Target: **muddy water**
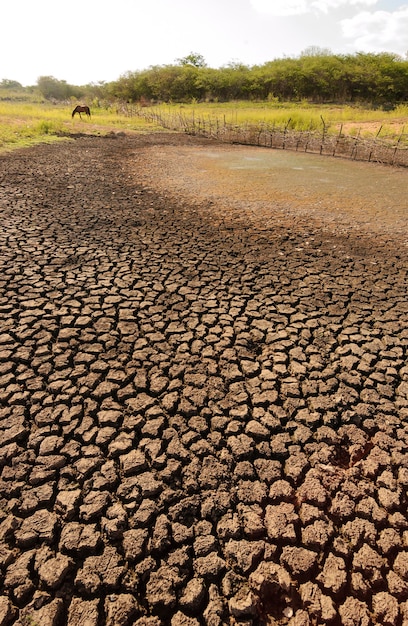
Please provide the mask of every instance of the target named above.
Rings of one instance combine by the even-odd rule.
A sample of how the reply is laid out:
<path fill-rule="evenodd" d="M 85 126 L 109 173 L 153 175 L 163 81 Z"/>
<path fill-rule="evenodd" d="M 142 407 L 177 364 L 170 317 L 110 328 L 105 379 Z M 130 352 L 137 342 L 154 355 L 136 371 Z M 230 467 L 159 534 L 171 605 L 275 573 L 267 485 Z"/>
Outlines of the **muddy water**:
<path fill-rule="evenodd" d="M 160 174 L 162 181 L 168 188 L 215 201 L 219 203 L 226 199 L 240 211 L 244 210 L 250 219 L 262 218 L 267 226 L 268 209 L 275 211 L 279 210 L 313 218 L 329 227 L 352 229 L 356 228 L 373 232 L 393 234 L 408 238 L 408 170 L 370 163 L 365 163 L 302 153 L 238 146 L 212 146 L 208 148 L 189 146 L 180 148 L 168 147 L 157 148 L 156 158 L 161 161 Z"/>

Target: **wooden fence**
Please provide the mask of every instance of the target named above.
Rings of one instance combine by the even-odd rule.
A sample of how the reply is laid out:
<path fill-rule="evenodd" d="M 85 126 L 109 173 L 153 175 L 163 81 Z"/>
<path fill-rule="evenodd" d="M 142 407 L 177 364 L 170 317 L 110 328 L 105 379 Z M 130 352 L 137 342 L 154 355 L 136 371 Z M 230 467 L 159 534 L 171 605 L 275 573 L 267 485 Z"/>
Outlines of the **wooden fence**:
<path fill-rule="evenodd" d="M 193 135 L 216 139 L 222 142 L 313 153 L 356 160 L 373 162 L 395 166 L 408 167 L 408 135 L 403 129 L 398 138 L 385 135 L 381 136 L 382 125 L 374 138 L 363 137 L 360 130 L 356 135 L 344 135 L 342 126 L 336 136 L 329 132 L 323 118 L 321 130 L 297 131 L 290 128 L 290 118 L 284 126 L 264 123 L 258 125 L 250 124 L 239 125 L 227 123 L 225 119 L 196 117 L 194 114 L 187 116 L 180 113 L 170 113 L 159 110 L 153 112 L 142 108 L 136 113 L 165 128 Z"/>

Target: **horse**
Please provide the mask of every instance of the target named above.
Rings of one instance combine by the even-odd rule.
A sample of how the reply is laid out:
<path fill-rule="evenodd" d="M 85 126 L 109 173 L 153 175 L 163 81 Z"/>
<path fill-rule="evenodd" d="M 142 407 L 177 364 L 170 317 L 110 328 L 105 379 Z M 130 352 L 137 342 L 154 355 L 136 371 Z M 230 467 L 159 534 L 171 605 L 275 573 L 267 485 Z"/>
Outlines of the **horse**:
<path fill-rule="evenodd" d="M 83 106 L 77 105 L 73 111 L 72 113 L 72 117 L 73 119 L 75 115 L 77 112 L 82 120 L 82 118 L 81 113 L 85 113 L 89 118 L 91 117 L 90 108 L 87 106 Z"/>

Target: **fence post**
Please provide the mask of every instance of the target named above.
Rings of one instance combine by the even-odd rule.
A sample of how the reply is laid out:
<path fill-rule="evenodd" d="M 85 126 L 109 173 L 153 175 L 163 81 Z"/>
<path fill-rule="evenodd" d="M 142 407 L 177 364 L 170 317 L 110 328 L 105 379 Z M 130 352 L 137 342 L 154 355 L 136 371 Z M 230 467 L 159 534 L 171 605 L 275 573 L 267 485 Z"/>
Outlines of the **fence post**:
<path fill-rule="evenodd" d="M 340 141 L 342 134 L 342 132 L 343 124 L 341 124 L 338 136 L 333 150 L 333 155 L 331 156 L 335 156 L 336 152 L 336 150 Z"/>
<path fill-rule="evenodd" d="M 360 137 L 361 129 L 360 127 L 357 135 L 355 139 L 354 145 L 352 150 L 350 158 L 351 158 L 354 160 L 355 160 L 357 153 L 357 145 Z"/>
<path fill-rule="evenodd" d="M 394 165 L 395 161 L 395 157 L 397 153 L 402 137 L 403 136 L 405 127 L 403 127 L 396 146 L 395 147 L 392 159 L 392 165 Z"/>
<path fill-rule="evenodd" d="M 322 115 L 320 116 L 323 124 L 322 142 L 320 148 L 320 154 L 322 154 L 325 141 L 326 129 L 326 125 L 324 120 L 322 116 Z"/>
<path fill-rule="evenodd" d="M 257 141 L 257 145 L 260 146 L 260 140 L 262 133 L 262 122 L 259 128 L 258 126 L 258 134 Z"/>
<path fill-rule="evenodd" d="M 273 148 L 273 138 L 275 126 L 275 122 L 274 121 L 272 128 L 272 130 L 270 132 L 270 147 Z"/>
<path fill-rule="evenodd" d="M 375 144 L 376 146 L 376 141 L 379 136 L 383 126 L 381 125 L 378 131 L 374 140 L 373 145 L 370 151 L 368 160 L 370 163 L 372 155 L 374 150 Z"/>
<path fill-rule="evenodd" d="M 291 120 L 291 118 L 290 117 L 284 129 L 284 135 L 282 149 L 285 149 L 286 144 L 286 140 L 287 130 Z"/>
<path fill-rule="evenodd" d="M 307 137 L 305 144 L 305 153 L 307 152 L 310 138 L 312 133 L 313 126 L 313 122 L 311 119 L 309 131 Z"/>

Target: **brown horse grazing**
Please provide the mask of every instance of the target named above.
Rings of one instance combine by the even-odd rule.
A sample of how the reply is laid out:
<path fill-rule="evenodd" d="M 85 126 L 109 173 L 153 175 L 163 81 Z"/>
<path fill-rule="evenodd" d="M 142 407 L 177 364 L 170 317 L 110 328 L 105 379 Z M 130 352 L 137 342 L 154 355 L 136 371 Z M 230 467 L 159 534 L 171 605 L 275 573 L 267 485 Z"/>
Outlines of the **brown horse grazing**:
<path fill-rule="evenodd" d="M 75 115 L 77 112 L 82 120 L 82 118 L 81 113 L 85 113 L 89 118 L 91 117 L 90 108 L 87 106 L 81 106 L 77 105 L 73 111 L 72 113 L 72 117 L 73 119 Z"/>

